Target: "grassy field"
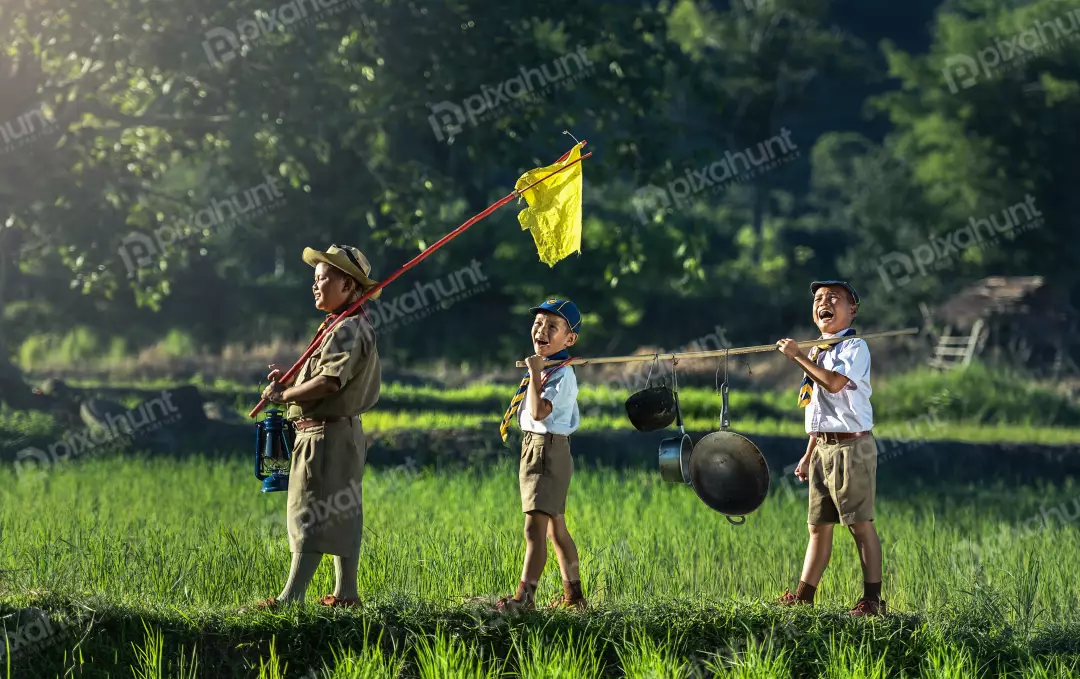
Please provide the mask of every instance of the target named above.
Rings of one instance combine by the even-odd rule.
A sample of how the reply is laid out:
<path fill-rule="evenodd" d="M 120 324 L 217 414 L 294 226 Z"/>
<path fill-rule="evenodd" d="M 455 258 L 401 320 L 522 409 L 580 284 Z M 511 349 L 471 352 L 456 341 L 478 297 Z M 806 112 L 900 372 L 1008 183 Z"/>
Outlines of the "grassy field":
<path fill-rule="evenodd" d="M 879 526 L 885 549 L 885 590 L 892 615 L 883 620 L 855 620 L 843 615 L 861 592 L 857 555 L 841 531 L 814 610 L 785 610 L 768 603 L 798 579 L 805 542 L 806 491 L 781 481 L 744 527 L 731 526 L 684 487 L 662 484 L 655 470 L 578 467 L 567 519 L 579 545 L 590 610 L 509 617 L 493 614 L 486 602 L 515 588 L 524 548 L 513 458 L 471 469 L 451 460 L 431 469 L 370 467 L 364 482 L 365 529 L 359 611 L 326 611 L 311 603 L 272 613 L 240 610 L 280 590 L 289 564 L 282 494 L 261 495 L 246 456 L 122 458 L 122 447 L 97 450 L 78 462 L 16 473 L 0 462 L 0 679 L 76 677 L 319 679 L 363 677 L 837 677 L 1080 677 L 1080 584 L 1074 576 L 1080 545 L 1080 487 L 1067 478 L 1030 486 L 970 481 L 989 472 L 969 473 L 963 483 L 904 472 L 908 456 L 879 470 Z M 901 374 L 874 386 L 878 438 L 1062 444 L 1080 443 L 1080 404 L 1052 388 L 976 366 L 964 372 Z M 363 417 L 367 432 L 486 429 L 494 433 L 513 385 L 478 385 L 456 390 L 385 384 L 378 407 Z M 748 435 L 804 435 L 792 391 L 732 394 L 733 428 Z M 580 398 L 584 432 L 629 429 L 623 405 L 630 389 L 585 383 Z M 50 415 L 1 410 L 0 454 L 47 443 L 64 434 Z M 707 431 L 718 425 L 719 398 L 711 388 L 680 390 L 688 430 Z M 205 394 L 246 414 L 256 390 L 220 382 L 200 385 Z M 83 385 L 133 406 L 166 383 Z M 547 602 L 562 592 L 553 557 L 538 594 Z M 332 567 L 327 560 L 308 593 L 311 600 L 332 590 Z"/>
<path fill-rule="evenodd" d="M 1080 544 L 1080 488 L 1071 483 L 1025 488 L 930 485 L 894 488 L 883 478 L 877 514 L 885 552 L 885 595 L 893 614 L 883 620 L 855 620 L 843 615 L 860 593 L 861 572 L 849 538 L 841 531 L 814 610 L 783 610 L 767 603 L 797 580 L 805 542 L 805 498 L 798 489 L 778 486 L 745 526 L 733 527 L 698 501 L 690 488 L 662 484 L 655 472 L 584 469 L 574 479 L 567 519 L 581 549 L 583 581 L 592 606 L 588 612 L 541 612 L 518 618 L 499 617 L 472 599 L 510 593 L 518 579 L 523 549 L 514 460 L 480 469 L 369 469 L 364 482 L 365 536 L 360 577 L 365 606 L 361 611 L 325 611 L 310 603 L 273 613 L 238 610 L 279 590 L 288 566 L 283 494 L 263 495 L 247 464 L 189 460 L 97 459 L 14 480 L 7 469 L 0 490 L 0 614 L 6 634 L 0 677 L 305 677 L 617 677 L 927 677 L 1076 676 L 1080 651 L 1080 583 L 1075 576 Z M 562 591 L 553 557 L 539 589 L 542 602 Z M 332 590 L 332 568 L 327 560 L 308 594 L 312 599 Z"/>

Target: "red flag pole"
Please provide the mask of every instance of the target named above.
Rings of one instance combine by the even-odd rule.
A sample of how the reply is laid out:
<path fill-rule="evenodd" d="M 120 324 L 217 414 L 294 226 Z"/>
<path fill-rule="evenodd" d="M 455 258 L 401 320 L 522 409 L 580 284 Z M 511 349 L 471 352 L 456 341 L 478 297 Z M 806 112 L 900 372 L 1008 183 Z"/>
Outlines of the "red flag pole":
<path fill-rule="evenodd" d="M 345 319 L 357 311 L 370 297 L 476 223 L 538 184 L 591 156 L 591 152 L 520 190 L 516 190 L 504 197 L 441 238 L 367 292 L 340 315 L 313 339 L 307 350 L 285 375 L 278 380 L 282 385 L 289 385 L 304 364 L 315 352 L 326 335 L 331 332 Z M 268 404 L 267 399 L 262 399 L 249 414 L 250 419 L 256 417 Z M 558 159 L 556 163 L 565 161 L 572 149 Z M 588 142 L 581 142 L 582 148 Z"/>

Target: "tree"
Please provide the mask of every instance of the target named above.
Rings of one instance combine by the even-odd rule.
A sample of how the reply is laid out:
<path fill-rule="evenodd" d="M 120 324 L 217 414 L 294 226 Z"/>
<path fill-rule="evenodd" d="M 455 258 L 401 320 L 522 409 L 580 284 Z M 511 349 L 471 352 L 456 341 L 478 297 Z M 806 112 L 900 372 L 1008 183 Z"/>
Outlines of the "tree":
<path fill-rule="evenodd" d="M 917 301 L 936 302 L 974 279 L 990 275 L 1045 275 L 1055 288 L 1077 293 L 1080 276 L 1075 265 L 1080 249 L 1074 238 L 1079 198 L 1065 188 L 1076 184 L 1077 169 L 1071 159 L 1078 147 L 1074 121 L 1080 109 L 1080 47 L 1061 28 L 1080 30 L 1080 18 L 1071 4 L 1044 0 L 1016 8 L 983 1 L 958 3 L 957 11 L 939 14 L 929 55 L 911 56 L 886 43 L 891 75 L 900 80 L 900 89 L 877 97 L 872 104 L 895 126 L 883 147 L 849 155 L 843 169 L 836 163 L 843 140 L 836 138 L 819 147 L 822 162 L 816 166 L 825 185 L 839 190 L 862 242 L 846 260 L 846 272 L 881 279 L 881 291 L 904 306 L 907 320 L 919 319 Z M 1027 60 L 1004 63 L 1016 49 L 1027 53 Z M 882 173 L 873 169 L 891 167 L 891 179 L 877 182 Z M 991 228 L 993 219 L 1005 229 Z"/>
<path fill-rule="evenodd" d="M 112 0 L 83 7 L 46 0 L 28 0 L 19 15 L 6 10 L 8 91 L 19 93 L 11 121 L 42 103 L 50 135 L 0 158 L 0 215 L 19 236 L 19 248 L 7 250 L 7 281 L 0 280 L 0 355 L 7 356 L 28 329 L 79 323 L 138 339 L 178 325 L 208 346 L 273 334 L 302 335 L 314 325 L 300 248 L 346 240 L 365 249 L 381 277 L 506 192 L 521 171 L 549 163 L 573 143 L 563 129 L 588 140 L 597 154 L 586 163 L 585 252 L 550 269 L 540 263 L 509 207 L 489 218 L 386 292 L 437 279 L 479 260 L 493 285 L 482 299 L 437 319 L 399 330 L 386 339 L 387 353 L 404 359 L 429 354 L 477 359 L 518 354 L 517 338 L 475 329 L 509 327 L 527 305 L 556 292 L 574 297 L 589 313 L 590 328 L 620 349 L 653 342 L 683 343 L 714 326 L 699 310 L 766 304 L 782 319 L 803 308 L 800 278 L 833 263 L 836 255 L 812 239 L 821 222 L 796 172 L 765 171 L 720 195 L 697 191 L 678 208 L 643 202 L 655 188 L 674 204 L 672 184 L 722 158 L 781 136 L 799 119 L 798 146 L 806 149 L 825 121 L 801 122 L 838 104 L 819 100 L 869 73 L 858 43 L 827 25 L 832 5 L 822 0 L 724 4 L 689 0 L 672 3 L 615 3 L 347 2 L 289 4 L 252 0 L 179 6 L 162 0 Z M 737 314 L 730 323 L 755 333 L 766 321 Z M 28 301 L 49 303 L 52 314 L 30 308 Z M 71 292 L 54 287 L 68 274 Z"/>

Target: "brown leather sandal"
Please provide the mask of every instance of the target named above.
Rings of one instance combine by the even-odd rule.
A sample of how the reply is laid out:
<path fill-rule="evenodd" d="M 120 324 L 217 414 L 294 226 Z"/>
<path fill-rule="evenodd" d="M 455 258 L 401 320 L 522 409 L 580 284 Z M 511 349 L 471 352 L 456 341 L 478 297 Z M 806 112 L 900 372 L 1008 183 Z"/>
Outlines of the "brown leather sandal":
<path fill-rule="evenodd" d="M 507 596 L 498 600 L 495 606 L 495 610 L 501 613 L 511 613 L 530 612 L 535 611 L 535 603 L 531 600 L 527 600 L 523 601 L 513 597 Z"/>
<path fill-rule="evenodd" d="M 782 606 L 799 606 L 804 605 L 813 607 L 812 602 L 808 602 L 801 599 L 794 593 L 789 590 L 785 590 L 785 593 L 777 599 L 776 603 Z"/>
<path fill-rule="evenodd" d="M 549 604 L 548 609 L 585 610 L 587 607 L 587 601 L 583 598 L 568 598 L 565 595 L 556 599 Z"/>
<path fill-rule="evenodd" d="M 867 617 L 886 616 L 888 611 L 885 600 L 873 601 L 862 597 L 857 603 L 853 609 L 848 612 L 849 615 L 857 617 Z"/>
<path fill-rule="evenodd" d="M 275 597 L 270 597 L 254 605 L 256 610 L 272 610 L 278 608 L 282 603 Z"/>
<path fill-rule="evenodd" d="M 326 595 L 319 600 L 319 604 L 324 606 L 331 607 L 353 608 L 361 606 L 361 600 L 358 598 L 340 598 L 333 595 Z"/>

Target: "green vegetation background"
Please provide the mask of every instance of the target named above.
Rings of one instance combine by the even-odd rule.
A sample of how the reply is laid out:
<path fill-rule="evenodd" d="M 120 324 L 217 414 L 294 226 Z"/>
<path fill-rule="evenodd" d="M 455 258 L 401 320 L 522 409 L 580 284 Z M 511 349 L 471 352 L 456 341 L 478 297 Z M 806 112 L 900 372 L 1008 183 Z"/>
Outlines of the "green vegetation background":
<path fill-rule="evenodd" d="M 549 163 L 573 144 L 563 129 L 588 140 L 596 155 L 587 161 L 584 252 L 548 269 L 508 207 L 482 222 L 387 289 L 387 301 L 475 265 L 486 280 L 463 299 L 380 334 L 385 356 L 407 364 L 449 359 L 477 367 L 521 357 L 521 315 L 526 306 L 555 293 L 576 299 L 587 315 L 582 350 L 612 354 L 648 345 L 680 347 L 722 325 L 734 344 L 756 344 L 808 325 L 808 281 L 841 275 L 863 291 L 862 327 L 890 327 L 921 322 L 918 303 L 936 304 L 967 283 L 989 274 L 1038 274 L 1071 299 L 1080 287 L 1075 201 L 1061 188 L 1075 185 L 1080 105 L 1080 43 L 1069 39 L 952 93 L 943 69 L 949 56 L 978 53 L 996 38 L 1073 11 L 1071 2 L 1040 0 L 1020 6 L 1001 0 L 897 3 L 770 0 L 754 3 L 690 0 L 638 3 L 525 2 L 424 4 L 371 0 L 263 39 L 227 64 L 212 64 L 202 49 L 207 30 L 234 25 L 266 4 L 255 0 L 189 7 L 162 0 L 130 4 L 114 0 L 89 5 L 33 0 L 24 7 L 0 6 L 2 121 L 16 121 L 43 101 L 54 123 L 35 140 L 0 153 L 0 373 L 12 377 L 12 361 L 30 369 L 60 355 L 73 363 L 132 354 L 156 342 L 168 357 L 307 337 L 319 320 L 309 301 L 310 270 L 299 259 L 301 248 L 345 241 L 362 247 L 382 277 L 509 190 L 521 171 Z M 457 103 L 524 70 L 551 63 L 581 47 L 593 66 L 570 87 L 558 87 L 525 104 L 496 108 L 448 142 L 431 127 L 429 104 Z M 954 253 L 902 286 L 880 273 L 882 255 L 907 252 L 1023 201 L 1029 193 L 1044 216 L 1043 226 L 991 247 Z M 284 201 L 247 223 L 194 233 L 151 257 L 150 264 L 129 272 L 120 249 L 127 235 L 180 227 L 198 211 L 267 180 L 282 181 Z M 651 185 L 671 194 L 674 181 L 788 130 L 798 157 L 719 192 L 699 190 L 683 205 L 643 205 L 633 197 Z M 100 41 L 116 33 L 140 40 Z"/>

